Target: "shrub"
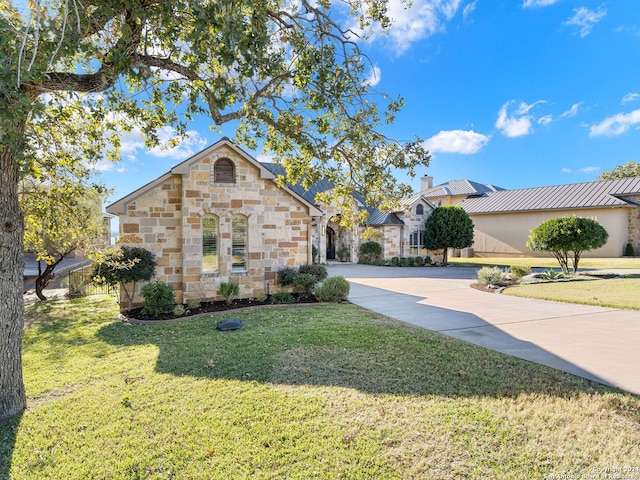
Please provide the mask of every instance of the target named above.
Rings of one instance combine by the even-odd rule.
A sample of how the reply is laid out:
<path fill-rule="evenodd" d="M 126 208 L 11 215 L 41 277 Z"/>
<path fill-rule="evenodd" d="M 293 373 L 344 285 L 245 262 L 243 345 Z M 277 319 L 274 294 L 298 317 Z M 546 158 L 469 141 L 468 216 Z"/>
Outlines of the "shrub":
<path fill-rule="evenodd" d="M 405 257 L 402 257 L 400 260 L 400 266 L 405 267 L 411 266 L 409 264 L 409 259 Z"/>
<path fill-rule="evenodd" d="M 483 285 L 494 286 L 500 284 L 505 278 L 505 272 L 495 265 L 494 267 L 484 267 L 480 269 L 477 273 L 477 279 L 479 284 Z"/>
<path fill-rule="evenodd" d="M 272 295 L 272 299 L 274 303 L 279 304 L 289 304 L 294 302 L 294 299 L 291 293 L 282 291 L 284 292 L 277 292 Z"/>
<path fill-rule="evenodd" d="M 294 283 L 295 288 L 299 289 L 304 295 L 310 295 L 318 282 L 315 276 L 308 273 L 301 273 L 295 278 Z"/>
<path fill-rule="evenodd" d="M 422 266 L 424 265 L 424 261 L 423 257 L 419 256 L 417 256 L 414 261 L 415 261 L 416 266 Z"/>
<path fill-rule="evenodd" d="M 278 271 L 278 283 L 283 286 L 293 285 L 295 279 L 298 275 L 298 271 L 296 268 L 286 267 Z"/>
<path fill-rule="evenodd" d="M 511 278 L 515 280 L 518 280 L 527 275 L 531 274 L 532 271 L 530 266 L 522 266 L 514 265 L 510 267 L 511 274 Z"/>
<path fill-rule="evenodd" d="M 317 282 L 321 282 L 328 276 L 327 269 L 324 265 L 314 264 L 310 265 L 304 265 L 300 266 L 299 270 L 299 274 L 309 274 L 315 277 Z"/>
<path fill-rule="evenodd" d="M 145 301 L 142 311 L 143 314 L 157 314 L 168 313 L 172 311 L 175 301 L 173 288 L 169 285 L 163 282 L 152 282 L 145 285 L 141 288 L 141 294 Z"/>
<path fill-rule="evenodd" d="M 199 299 L 191 299 L 187 300 L 187 307 L 190 308 L 196 308 L 200 307 L 201 303 Z"/>
<path fill-rule="evenodd" d="M 316 246 L 314 245 L 312 245 L 312 261 L 315 265 L 318 255 L 318 250 Z"/>
<path fill-rule="evenodd" d="M 175 305 L 172 311 L 173 315 L 176 316 L 181 316 L 185 313 L 186 309 L 185 309 L 184 305 L 178 304 L 179 305 Z"/>
<path fill-rule="evenodd" d="M 340 302 L 346 300 L 350 289 L 350 284 L 341 276 L 327 278 L 316 290 L 316 298 L 322 302 Z"/>
<path fill-rule="evenodd" d="M 631 243 L 627 243 L 625 247 L 624 256 L 632 257 L 636 255 L 635 254 L 633 246 Z"/>
<path fill-rule="evenodd" d="M 391 264 L 394 266 L 398 266 L 400 261 L 399 257 L 392 257 L 391 260 Z"/>
<path fill-rule="evenodd" d="M 382 246 L 378 242 L 372 241 L 368 241 L 361 244 L 359 248 L 359 253 L 365 255 L 373 255 L 377 256 L 382 254 Z"/>
<path fill-rule="evenodd" d="M 234 299 L 238 297 L 240 289 L 238 283 L 228 282 L 222 282 L 220 285 L 220 290 L 221 294 L 225 300 L 226 305 L 230 305 Z"/>
<path fill-rule="evenodd" d="M 432 260 L 430 256 L 426 256 L 425 258 L 424 256 L 424 265 L 428 266 L 432 265 Z"/>

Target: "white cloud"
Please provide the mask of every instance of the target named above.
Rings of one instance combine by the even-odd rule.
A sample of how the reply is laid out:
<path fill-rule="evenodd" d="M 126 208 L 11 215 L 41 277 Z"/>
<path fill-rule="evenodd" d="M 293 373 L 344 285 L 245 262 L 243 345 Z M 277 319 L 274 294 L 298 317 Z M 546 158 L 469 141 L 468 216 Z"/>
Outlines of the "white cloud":
<path fill-rule="evenodd" d="M 539 118 L 537 122 L 538 122 L 538 124 L 546 125 L 552 122 L 553 120 L 553 119 L 552 115 L 548 114 L 550 115 L 545 115 Z"/>
<path fill-rule="evenodd" d="M 580 27 L 580 36 L 585 37 L 591 33 L 594 25 L 600 21 L 606 16 L 607 12 L 606 8 L 600 7 L 596 12 L 585 7 L 581 7 L 574 10 L 574 16 L 562 23 L 566 25 L 574 25 Z"/>
<path fill-rule="evenodd" d="M 424 145 L 429 151 L 434 152 L 456 153 L 463 154 L 474 154 L 479 152 L 489 141 L 491 137 L 472 131 L 454 130 L 442 131 L 425 141 Z"/>
<path fill-rule="evenodd" d="M 468 4 L 463 8 L 463 13 L 462 11 L 463 16 L 463 20 L 466 22 L 474 11 L 475 11 L 477 4 L 478 0 L 474 0 L 473 2 Z"/>
<path fill-rule="evenodd" d="M 567 174 L 572 172 L 572 170 L 568 168 L 567 169 L 566 167 L 561 169 L 561 173 L 563 173 Z"/>
<path fill-rule="evenodd" d="M 517 137 L 530 134 L 532 129 L 532 123 L 534 119 L 533 115 L 528 114 L 537 104 L 546 103 L 543 99 L 530 104 L 521 101 L 514 113 L 508 113 L 509 108 L 515 101 L 506 102 L 501 108 L 498 113 L 498 118 L 495 125 L 503 135 L 510 137 Z"/>
<path fill-rule="evenodd" d="M 621 102 L 621 104 L 623 104 L 634 101 L 640 99 L 640 93 L 627 93 L 623 98 Z"/>
<path fill-rule="evenodd" d="M 390 0 L 388 6 L 388 14 L 393 22 L 388 32 L 390 40 L 397 54 L 403 54 L 413 43 L 429 37 L 443 30 L 448 22 L 453 18 L 460 8 L 462 0 L 415 0 L 408 6 L 407 2 L 400 0 Z M 359 34 L 358 25 L 352 25 L 351 30 Z M 379 38 L 378 31 L 373 38 Z"/>
<path fill-rule="evenodd" d="M 600 171 L 602 169 L 599 167 L 589 166 L 587 167 L 580 168 L 576 170 L 575 171 L 575 173 L 590 175 Z M 569 174 L 574 172 L 574 170 L 565 167 L 561 169 L 561 173 Z"/>
<path fill-rule="evenodd" d="M 573 104 L 570 109 L 564 112 L 560 115 L 560 118 L 568 118 L 573 117 L 577 115 L 579 109 L 583 102 L 579 102 L 574 104 Z"/>
<path fill-rule="evenodd" d="M 381 80 L 381 69 L 377 66 L 373 66 L 373 67 L 367 78 L 364 80 L 364 84 L 371 87 L 376 86 Z"/>
<path fill-rule="evenodd" d="M 560 0 L 525 0 L 523 4 L 523 8 L 531 8 L 547 6 L 557 3 Z"/>
<path fill-rule="evenodd" d="M 175 128 L 165 126 L 158 131 L 158 135 L 161 145 L 148 150 L 149 154 L 156 157 L 167 158 L 178 160 L 184 160 L 192 156 L 202 150 L 207 144 L 207 140 L 196 131 L 192 130 L 186 132 L 186 137 L 181 140 L 178 144 L 168 149 L 167 147 L 169 143 L 176 135 Z"/>
<path fill-rule="evenodd" d="M 605 118 L 603 121 L 596 125 L 591 126 L 589 134 L 592 137 L 605 135 L 608 136 L 613 136 L 622 134 L 628 131 L 629 127 L 640 123 L 640 109 L 638 109 L 628 113 L 621 113 Z"/>

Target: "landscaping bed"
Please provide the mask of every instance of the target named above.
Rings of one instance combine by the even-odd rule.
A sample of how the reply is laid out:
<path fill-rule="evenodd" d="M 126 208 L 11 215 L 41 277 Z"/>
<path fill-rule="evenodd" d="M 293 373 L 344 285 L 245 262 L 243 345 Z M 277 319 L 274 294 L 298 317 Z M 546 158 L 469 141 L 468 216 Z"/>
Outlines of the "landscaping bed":
<path fill-rule="evenodd" d="M 273 296 L 269 295 L 264 299 L 249 298 L 245 299 L 236 299 L 228 304 L 224 300 L 220 301 L 201 302 L 198 306 L 192 307 L 185 306 L 183 314 L 176 314 L 173 312 L 158 314 L 142 314 L 142 307 L 123 312 L 122 314 L 129 320 L 137 320 L 145 322 L 164 321 L 168 321 L 196 317 L 219 312 L 237 311 L 253 307 L 257 307 L 279 305 L 274 300 Z M 311 304 L 318 303 L 317 298 L 313 295 L 292 294 L 293 302 L 285 304 Z"/>

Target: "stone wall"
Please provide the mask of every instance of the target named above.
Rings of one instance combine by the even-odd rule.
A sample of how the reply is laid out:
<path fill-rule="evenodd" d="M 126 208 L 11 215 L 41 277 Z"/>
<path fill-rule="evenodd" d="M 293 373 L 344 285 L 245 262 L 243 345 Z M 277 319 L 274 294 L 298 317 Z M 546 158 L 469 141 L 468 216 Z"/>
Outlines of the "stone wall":
<path fill-rule="evenodd" d="M 640 254 L 640 208 L 636 207 L 629 209 L 628 217 L 628 238 L 627 242 L 632 244 L 635 256 Z M 640 195 L 631 195 L 622 197 L 624 199 L 640 205 Z"/>
<path fill-rule="evenodd" d="M 126 207 L 126 214 L 120 218 L 121 243 L 142 245 L 156 254 L 158 263 L 156 279 L 169 283 L 175 290 L 178 304 L 192 299 L 203 300 L 220 299 L 219 286 L 221 282 L 234 282 L 240 284 L 240 297 L 254 297 L 274 291 L 277 270 L 286 267 L 311 263 L 311 248 L 312 220 L 308 207 L 267 178 L 262 178 L 260 169 L 229 148 L 223 146 L 210 155 L 187 164 L 188 174 L 168 174 L 166 179 L 133 199 Z M 231 271 L 231 219 L 236 214 L 245 215 L 248 224 L 247 267 L 242 271 Z M 218 271 L 202 272 L 202 217 L 213 213 L 218 219 Z M 213 183 L 213 164 L 221 158 L 231 159 L 235 168 L 235 183 Z"/>

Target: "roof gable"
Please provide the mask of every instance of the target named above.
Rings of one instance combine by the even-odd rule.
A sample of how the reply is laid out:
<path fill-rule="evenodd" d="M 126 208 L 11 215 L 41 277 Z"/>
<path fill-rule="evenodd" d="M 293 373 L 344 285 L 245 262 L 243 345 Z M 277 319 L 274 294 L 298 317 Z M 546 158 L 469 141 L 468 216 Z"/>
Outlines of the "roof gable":
<path fill-rule="evenodd" d="M 502 191 L 505 189 L 489 184 L 483 184 L 469 180 L 452 180 L 447 182 L 422 191 L 421 194 L 427 198 L 447 196 L 477 196 L 498 191 Z"/>

